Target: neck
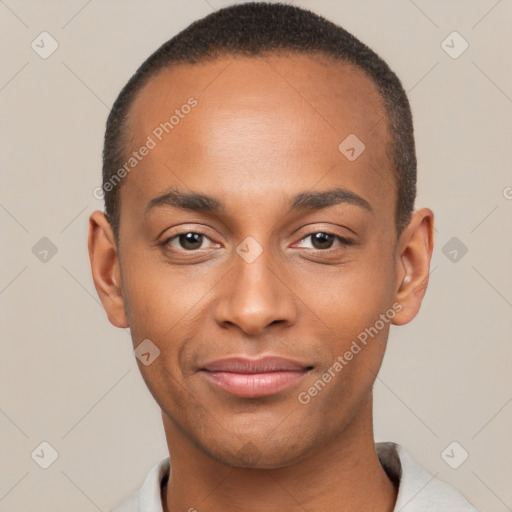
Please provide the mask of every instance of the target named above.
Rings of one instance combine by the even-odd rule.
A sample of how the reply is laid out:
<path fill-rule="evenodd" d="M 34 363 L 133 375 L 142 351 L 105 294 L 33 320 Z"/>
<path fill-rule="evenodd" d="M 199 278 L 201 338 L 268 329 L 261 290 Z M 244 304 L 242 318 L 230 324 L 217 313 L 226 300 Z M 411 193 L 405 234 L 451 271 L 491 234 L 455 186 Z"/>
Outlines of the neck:
<path fill-rule="evenodd" d="M 335 510 L 342 512 L 357 510 L 365 510 L 369 512 L 393 512 L 397 491 L 379 462 L 375 449 L 372 421 L 372 403 L 371 395 L 346 428 L 335 438 L 320 448 L 311 456 L 299 459 L 296 463 L 278 469 L 252 469 L 233 467 L 213 459 L 196 445 L 163 413 L 163 417 L 171 464 L 171 472 L 163 500 L 164 512 L 173 512 L 178 510 L 219 512 L 227 510 L 250 512 L 281 512 L 285 510 L 292 512 Z"/>

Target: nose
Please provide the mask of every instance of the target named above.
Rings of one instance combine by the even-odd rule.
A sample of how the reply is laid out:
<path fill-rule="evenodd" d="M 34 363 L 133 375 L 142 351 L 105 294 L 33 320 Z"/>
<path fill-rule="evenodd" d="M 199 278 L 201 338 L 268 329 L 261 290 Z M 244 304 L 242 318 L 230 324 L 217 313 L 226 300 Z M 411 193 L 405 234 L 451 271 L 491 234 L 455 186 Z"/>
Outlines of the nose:
<path fill-rule="evenodd" d="M 293 283 L 286 283 L 286 274 L 271 259 L 269 250 L 265 250 L 253 261 L 247 261 L 236 253 L 234 255 L 234 267 L 223 280 L 219 290 L 219 295 L 214 307 L 214 316 L 217 323 L 222 327 L 235 326 L 248 335 L 256 335 L 264 333 L 272 325 L 280 324 L 287 326 L 291 325 L 296 321 L 297 313 L 293 291 Z"/>

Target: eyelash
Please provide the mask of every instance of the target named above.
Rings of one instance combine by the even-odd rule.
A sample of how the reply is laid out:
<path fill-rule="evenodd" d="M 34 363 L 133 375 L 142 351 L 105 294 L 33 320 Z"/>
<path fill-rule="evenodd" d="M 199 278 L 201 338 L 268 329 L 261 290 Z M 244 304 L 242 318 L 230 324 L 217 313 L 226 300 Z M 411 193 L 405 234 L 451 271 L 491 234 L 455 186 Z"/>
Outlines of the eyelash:
<path fill-rule="evenodd" d="M 337 240 L 344 246 L 351 246 L 356 245 L 355 241 L 337 234 L 329 230 L 319 230 L 308 233 L 299 240 L 302 241 L 318 233 L 321 233 L 333 236 Z M 195 228 L 194 230 L 183 231 L 175 234 L 172 236 L 166 239 L 160 244 L 165 250 L 172 251 L 176 249 L 169 249 L 169 242 L 180 237 L 178 236 L 185 235 L 190 233 L 199 234 L 209 239 L 211 238 L 204 232 Z M 312 249 L 308 248 L 309 250 L 326 253 L 334 249 L 333 247 L 326 249 Z M 190 250 L 182 249 L 177 251 L 179 252 L 192 253 L 199 252 L 201 249 Z"/>

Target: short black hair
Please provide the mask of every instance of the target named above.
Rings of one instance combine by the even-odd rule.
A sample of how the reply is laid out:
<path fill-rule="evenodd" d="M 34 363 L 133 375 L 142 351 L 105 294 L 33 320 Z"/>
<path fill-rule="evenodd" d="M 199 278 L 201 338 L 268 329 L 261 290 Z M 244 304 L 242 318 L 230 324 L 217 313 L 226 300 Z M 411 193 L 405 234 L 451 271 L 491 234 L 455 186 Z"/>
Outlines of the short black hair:
<path fill-rule="evenodd" d="M 218 10 L 205 17 L 194 22 L 161 46 L 143 62 L 121 91 L 113 105 L 106 124 L 103 154 L 103 186 L 106 218 L 110 221 L 117 244 L 119 239 L 120 205 L 119 186 L 104 187 L 126 163 L 128 132 L 128 114 L 137 94 L 149 80 L 162 70 L 180 64 L 193 64 L 211 61 L 223 56 L 258 56 L 283 53 L 308 54 L 318 53 L 355 66 L 365 72 L 375 85 L 383 98 L 392 145 L 389 149 L 394 168 L 397 187 L 397 202 L 395 212 L 395 222 L 398 235 L 409 222 L 414 208 L 416 192 L 416 157 L 411 109 L 406 94 L 399 79 L 382 58 L 343 28 L 310 11 L 282 3 L 252 2 L 235 5 Z"/>

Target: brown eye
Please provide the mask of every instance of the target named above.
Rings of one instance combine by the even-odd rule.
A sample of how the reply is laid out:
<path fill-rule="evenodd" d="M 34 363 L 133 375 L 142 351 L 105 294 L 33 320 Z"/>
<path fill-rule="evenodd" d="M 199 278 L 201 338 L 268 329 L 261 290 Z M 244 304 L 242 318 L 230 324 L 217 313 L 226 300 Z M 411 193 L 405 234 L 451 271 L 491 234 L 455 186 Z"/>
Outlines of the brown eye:
<path fill-rule="evenodd" d="M 201 247 L 203 240 L 203 235 L 199 233 L 191 232 L 187 233 L 183 233 L 178 236 L 178 240 L 181 247 L 187 250 L 193 250 L 198 249 Z"/>
<path fill-rule="evenodd" d="M 312 244 L 315 249 L 327 249 L 331 248 L 336 237 L 331 234 L 322 232 L 318 232 L 311 235 Z"/>
<path fill-rule="evenodd" d="M 324 231 L 319 231 L 317 232 L 312 232 L 306 236 L 303 237 L 300 242 L 301 246 L 305 248 L 320 251 L 327 251 L 331 249 L 335 250 L 336 246 L 335 242 L 337 241 L 338 249 L 342 250 L 347 247 L 355 244 L 355 242 L 338 234 Z"/>
<path fill-rule="evenodd" d="M 194 254 L 201 254 L 209 249 L 218 248 L 220 244 L 215 244 L 210 237 L 199 229 L 192 231 L 184 231 L 178 232 L 167 238 L 160 244 L 165 252 L 177 256 L 186 256 L 184 255 L 194 256 Z"/>

